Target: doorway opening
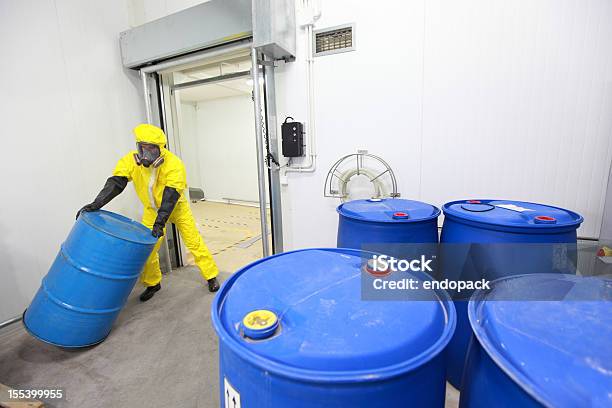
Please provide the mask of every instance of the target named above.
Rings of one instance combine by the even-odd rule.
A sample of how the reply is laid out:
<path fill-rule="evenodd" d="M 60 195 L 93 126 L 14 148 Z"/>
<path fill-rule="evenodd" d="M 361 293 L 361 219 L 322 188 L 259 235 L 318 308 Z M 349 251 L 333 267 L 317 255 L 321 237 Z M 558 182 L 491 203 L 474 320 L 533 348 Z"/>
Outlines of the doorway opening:
<path fill-rule="evenodd" d="M 175 151 L 186 165 L 189 201 L 198 229 L 221 271 L 232 273 L 263 256 L 262 238 L 271 242 L 271 236 L 262 237 L 259 203 L 256 138 L 254 124 L 253 82 L 251 78 L 251 57 L 246 54 L 180 69 L 164 75 L 163 82 L 169 89 L 169 121 L 172 129 Z M 182 265 L 193 265 L 193 258 L 179 242 L 179 257 Z M 268 177 L 265 177 L 266 191 L 269 192 Z M 269 208 L 267 208 L 268 215 L 267 219 L 270 224 Z M 259 85 L 263 92 L 263 81 Z"/>

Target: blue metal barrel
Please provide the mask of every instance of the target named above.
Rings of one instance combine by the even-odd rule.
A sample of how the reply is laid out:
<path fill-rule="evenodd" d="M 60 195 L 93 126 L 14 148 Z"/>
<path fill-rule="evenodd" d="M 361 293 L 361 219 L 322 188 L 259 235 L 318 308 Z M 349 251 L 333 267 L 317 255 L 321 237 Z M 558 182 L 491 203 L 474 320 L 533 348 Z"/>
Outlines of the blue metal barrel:
<path fill-rule="evenodd" d="M 441 212 L 437 207 L 422 202 L 402 199 L 369 199 L 367 200 L 356 200 L 344 203 L 337 207 L 339 218 L 337 238 L 337 247 L 342 248 L 351 248 L 383 253 L 400 257 L 409 257 L 418 254 L 415 252 L 432 252 L 430 251 L 412 251 L 411 244 L 425 243 L 438 244 L 438 230 L 437 219 Z"/>
<path fill-rule="evenodd" d="M 107 211 L 83 212 L 74 225 L 34 298 L 24 315 L 23 323 L 28 331 L 35 337 L 45 342 L 63 347 L 83 347 L 92 345 L 103 341 L 111 330 L 113 323 L 124 305 L 142 269 L 156 242 L 149 229 L 141 224 L 123 216 Z"/>
<path fill-rule="evenodd" d="M 541 204 L 507 200 L 464 200 L 449 202 L 442 207 L 445 215 L 441 236 L 440 263 L 441 277 L 453 280 L 477 280 L 482 279 L 493 280 L 507 276 L 532 273 L 575 273 L 577 253 L 577 229 L 583 221 L 582 217 L 574 212 L 560 208 Z M 472 292 L 464 292 L 459 296 L 451 291 L 457 312 L 457 329 L 447 350 L 448 365 L 447 378 L 454 387 L 460 388 L 464 364 L 471 332 L 467 314 L 467 300 Z"/>
<path fill-rule="evenodd" d="M 362 264 L 373 254 L 351 249 L 308 249 L 280 254 L 250 264 L 236 273 L 224 283 L 212 305 L 212 322 L 219 337 L 221 406 L 233 406 L 265 408 L 362 407 L 374 408 L 406 405 L 406 401 L 415 406 L 443 407 L 445 398 L 445 365 L 442 351 L 450 339 L 455 325 L 455 313 L 452 303 L 445 292 L 431 291 L 414 294 L 420 301 L 361 301 Z"/>
<path fill-rule="evenodd" d="M 612 279 L 555 274 L 533 274 L 504 278 L 494 282 L 490 291 L 477 291 L 469 302 L 469 320 L 474 333 L 469 350 L 460 402 L 461 408 L 484 407 L 612 407 Z"/>

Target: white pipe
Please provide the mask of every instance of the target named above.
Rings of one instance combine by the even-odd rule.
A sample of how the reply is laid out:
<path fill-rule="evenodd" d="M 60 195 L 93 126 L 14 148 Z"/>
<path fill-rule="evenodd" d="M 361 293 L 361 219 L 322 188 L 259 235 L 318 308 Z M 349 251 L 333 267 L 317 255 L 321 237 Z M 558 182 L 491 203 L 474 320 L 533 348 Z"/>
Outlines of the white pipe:
<path fill-rule="evenodd" d="M 284 173 L 286 174 L 291 172 L 304 173 L 312 173 L 316 171 L 316 161 L 317 157 L 316 142 L 314 83 L 314 67 L 313 30 L 314 23 L 320 17 L 320 13 L 314 16 L 314 7 L 312 10 L 313 14 L 310 19 L 305 25 L 307 70 L 306 75 L 306 79 L 308 91 L 307 96 L 307 142 L 310 162 L 307 166 L 291 167 L 286 167 Z M 310 1 L 306 0 L 304 6 L 307 7 L 313 7 Z"/>
<path fill-rule="evenodd" d="M 22 320 L 22 315 L 15 317 L 1 323 L 0 324 L 0 329 L 1 329 L 14 323 L 18 322 Z"/>

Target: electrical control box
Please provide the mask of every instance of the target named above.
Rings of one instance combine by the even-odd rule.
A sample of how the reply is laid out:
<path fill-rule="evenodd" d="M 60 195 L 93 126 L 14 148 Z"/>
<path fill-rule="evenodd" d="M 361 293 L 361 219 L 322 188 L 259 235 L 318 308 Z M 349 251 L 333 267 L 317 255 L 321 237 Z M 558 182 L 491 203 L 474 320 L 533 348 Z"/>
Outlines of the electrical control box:
<path fill-rule="evenodd" d="M 303 137 L 304 133 L 303 128 L 303 123 L 293 121 L 289 121 L 289 119 L 293 120 L 293 118 L 287 118 L 281 126 L 282 138 L 282 153 L 284 157 L 299 157 L 304 156 L 304 144 Z"/>

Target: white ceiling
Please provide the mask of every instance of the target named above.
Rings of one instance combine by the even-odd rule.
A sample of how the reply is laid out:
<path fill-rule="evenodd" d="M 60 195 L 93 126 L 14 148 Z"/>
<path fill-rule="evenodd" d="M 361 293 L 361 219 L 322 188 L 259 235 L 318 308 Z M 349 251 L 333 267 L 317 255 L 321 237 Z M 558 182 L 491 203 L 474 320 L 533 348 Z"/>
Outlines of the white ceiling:
<path fill-rule="evenodd" d="M 190 102 L 195 102 L 241 95 L 250 95 L 251 93 L 252 87 L 246 83 L 247 78 L 241 78 L 227 81 L 222 83 L 205 85 L 178 90 L 181 101 Z"/>
<path fill-rule="evenodd" d="M 247 76 L 216 83 L 197 86 L 178 90 L 181 101 L 190 102 L 196 102 L 214 99 L 243 95 L 250 95 L 252 90 L 252 84 Z M 189 82 L 200 79 L 210 78 L 237 72 L 247 71 L 251 68 L 250 60 L 243 57 L 232 61 L 220 63 L 203 67 L 189 69 L 175 74 L 175 84 Z"/>

